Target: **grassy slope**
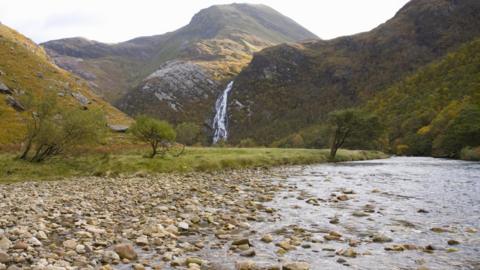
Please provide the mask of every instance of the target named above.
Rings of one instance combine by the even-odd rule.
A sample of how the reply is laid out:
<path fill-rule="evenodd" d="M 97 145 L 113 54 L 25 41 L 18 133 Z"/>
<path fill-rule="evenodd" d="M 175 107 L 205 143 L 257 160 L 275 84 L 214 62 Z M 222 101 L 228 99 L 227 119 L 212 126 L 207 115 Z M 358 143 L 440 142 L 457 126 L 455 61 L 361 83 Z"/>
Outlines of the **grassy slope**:
<path fill-rule="evenodd" d="M 89 176 L 93 175 L 102 176 L 107 175 L 114 176 L 120 174 L 131 174 L 139 172 L 148 173 L 173 172 L 207 171 L 259 167 L 266 167 L 278 165 L 287 165 L 321 163 L 327 161 L 328 155 L 328 150 L 293 149 L 259 148 L 188 148 L 182 156 L 176 158 L 172 157 L 150 159 L 143 157 L 147 149 L 130 150 L 114 154 L 91 154 L 80 157 L 60 158 L 53 159 L 41 164 L 30 163 L 14 159 L 14 155 L 8 154 L 0 155 L 0 182 L 11 182 L 27 180 L 52 180 L 74 176 Z M 337 156 L 338 161 L 362 160 L 380 158 L 384 158 L 387 156 L 379 152 L 367 151 L 358 151 L 340 150 Z"/>
<path fill-rule="evenodd" d="M 3 25 L 0 25 L 0 69 L 4 74 L 0 76 L 0 80 L 12 89 L 31 94 L 35 97 L 39 97 L 50 91 L 54 93 L 61 92 L 80 92 L 92 102 L 88 107 L 97 108 L 102 108 L 106 113 L 110 123 L 125 123 L 131 121 L 128 117 L 100 98 L 91 93 L 87 85 L 70 74 L 52 64 L 43 49 L 19 33 Z M 17 142 L 25 130 L 21 120 L 27 114 L 17 112 L 5 103 L 5 95 L 0 95 L 0 144 Z M 79 103 L 72 97 L 66 93 L 64 98 L 60 98 L 61 103 L 66 106 L 79 106 Z M 22 94 L 17 94 L 14 98 L 21 99 Z"/>

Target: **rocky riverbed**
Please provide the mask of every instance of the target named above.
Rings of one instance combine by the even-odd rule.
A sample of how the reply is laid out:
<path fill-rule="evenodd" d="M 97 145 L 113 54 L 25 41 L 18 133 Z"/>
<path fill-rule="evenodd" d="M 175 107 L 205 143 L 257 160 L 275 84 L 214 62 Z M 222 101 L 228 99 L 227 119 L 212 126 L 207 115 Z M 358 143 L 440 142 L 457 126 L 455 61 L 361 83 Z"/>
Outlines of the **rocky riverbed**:
<path fill-rule="evenodd" d="M 251 262 L 240 259 L 255 256 L 255 250 L 250 241 L 258 237 L 252 229 L 252 224 L 269 219 L 276 209 L 265 207 L 264 203 L 272 200 L 277 190 L 283 185 L 269 180 L 274 173 L 261 170 L 242 171 L 208 174 L 174 175 L 174 174 L 154 176 L 139 175 L 127 178 L 82 178 L 51 182 L 28 182 L 0 186 L 0 269 L 79 269 L 142 269 L 146 268 L 161 269 L 179 268 L 198 269 L 229 269 L 229 263 L 237 264 L 238 269 L 250 269 Z M 225 258 L 233 257 L 225 265 L 212 263 L 198 255 L 205 249 L 223 249 L 226 245 L 233 248 L 225 254 Z M 299 269 L 294 262 L 285 262 L 287 269 Z M 272 264 L 278 268 L 282 264 Z"/>
<path fill-rule="evenodd" d="M 480 226 L 479 192 L 480 166 L 476 163 L 453 161 L 391 159 L 386 161 L 355 162 L 330 165 L 222 172 L 218 173 L 172 174 L 149 176 L 140 174 L 131 177 L 103 178 L 82 178 L 51 182 L 27 182 L 0 186 L 0 269 L 230 269 L 257 270 L 278 269 L 291 270 L 314 269 L 480 269 L 480 239 L 478 230 Z"/>

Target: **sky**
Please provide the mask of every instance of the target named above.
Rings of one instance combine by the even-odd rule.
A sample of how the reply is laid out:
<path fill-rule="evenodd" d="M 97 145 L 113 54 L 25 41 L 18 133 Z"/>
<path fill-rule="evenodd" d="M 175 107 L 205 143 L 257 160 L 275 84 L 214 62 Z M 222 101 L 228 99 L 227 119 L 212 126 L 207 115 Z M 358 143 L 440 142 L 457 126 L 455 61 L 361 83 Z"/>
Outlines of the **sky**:
<path fill-rule="evenodd" d="M 0 0 L 0 22 L 13 28 L 39 43 L 55 39 L 79 36 L 98 41 L 110 43 L 125 41 L 135 37 L 161 34 L 175 30 L 189 23 L 194 14 L 203 8 L 218 4 L 229 4 L 234 0 L 176 0 L 172 1 L 150 0 L 13 0 Z M 237 3 L 259 3 L 267 5 L 286 15 L 318 36 L 323 39 L 329 39 L 345 35 L 349 35 L 370 30 L 392 17 L 409 0 L 260 0 L 254 1 L 244 0 Z"/>

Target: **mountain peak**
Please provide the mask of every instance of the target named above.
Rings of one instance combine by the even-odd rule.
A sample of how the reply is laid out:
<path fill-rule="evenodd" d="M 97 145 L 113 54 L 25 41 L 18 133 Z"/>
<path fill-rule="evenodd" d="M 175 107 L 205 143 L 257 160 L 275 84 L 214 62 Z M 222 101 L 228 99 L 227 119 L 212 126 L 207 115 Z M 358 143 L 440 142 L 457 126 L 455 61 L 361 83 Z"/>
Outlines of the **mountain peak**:
<path fill-rule="evenodd" d="M 216 5 L 203 9 L 193 16 L 192 20 L 183 30 L 200 34 L 202 38 L 213 38 L 219 36 L 227 36 L 234 32 L 238 32 L 247 33 L 267 40 L 273 43 L 281 43 L 287 41 L 292 42 L 310 39 L 318 39 L 317 36 L 304 28 L 291 19 L 283 15 L 272 8 L 262 4 L 245 4 L 233 3 L 235 4 Z"/>

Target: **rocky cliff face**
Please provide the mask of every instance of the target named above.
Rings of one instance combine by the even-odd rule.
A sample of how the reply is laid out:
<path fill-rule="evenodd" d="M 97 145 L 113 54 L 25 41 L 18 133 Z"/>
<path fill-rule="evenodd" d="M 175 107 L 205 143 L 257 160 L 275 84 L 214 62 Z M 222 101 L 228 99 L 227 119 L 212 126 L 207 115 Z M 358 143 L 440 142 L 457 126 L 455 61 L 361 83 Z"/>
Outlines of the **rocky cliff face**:
<path fill-rule="evenodd" d="M 262 5 L 233 4 L 209 7 L 196 14 L 188 25 L 165 35 L 139 38 L 118 44 L 109 45 L 83 39 L 68 39 L 48 42 L 43 45 L 57 64 L 89 81 L 92 87 L 120 108 L 132 115 L 143 113 L 151 115 L 177 123 L 184 121 L 208 122 L 212 117 L 215 99 L 229 79 L 237 75 L 251 60 L 253 53 L 270 46 L 285 42 L 295 42 L 308 39 L 316 39 L 316 36 L 293 21 L 270 8 Z"/>
<path fill-rule="evenodd" d="M 198 114 L 198 111 L 205 111 L 210 109 L 208 105 L 212 103 L 216 93 L 221 85 L 215 80 L 209 70 L 196 63 L 188 61 L 172 60 L 164 64 L 157 70 L 151 74 L 140 84 L 138 88 L 126 95 L 121 101 L 119 105 L 126 112 L 132 115 L 140 112 L 144 114 L 152 115 L 175 122 L 177 122 L 187 119 L 191 121 L 202 122 L 204 119 L 204 115 Z M 205 104 L 207 107 L 201 107 Z"/>
<path fill-rule="evenodd" d="M 281 45 L 266 49 L 256 54 L 249 66 L 244 69 L 235 80 L 229 104 L 230 128 L 231 140 L 235 142 L 243 138 L 254 138 L 260 143 L 268 144 L 291 133 L 315 123 L 321 122 L 329 112 L 333 110 L 362 104 L 378 92 L 414 72 L 420 67 L 444 55 L 450 51 L 480 35 L 480 2 L 475 0 L 413 0 L 404 7 L 390 20 L 370 32 L 324 41 L 305 42 L 297 45 Z"/>

